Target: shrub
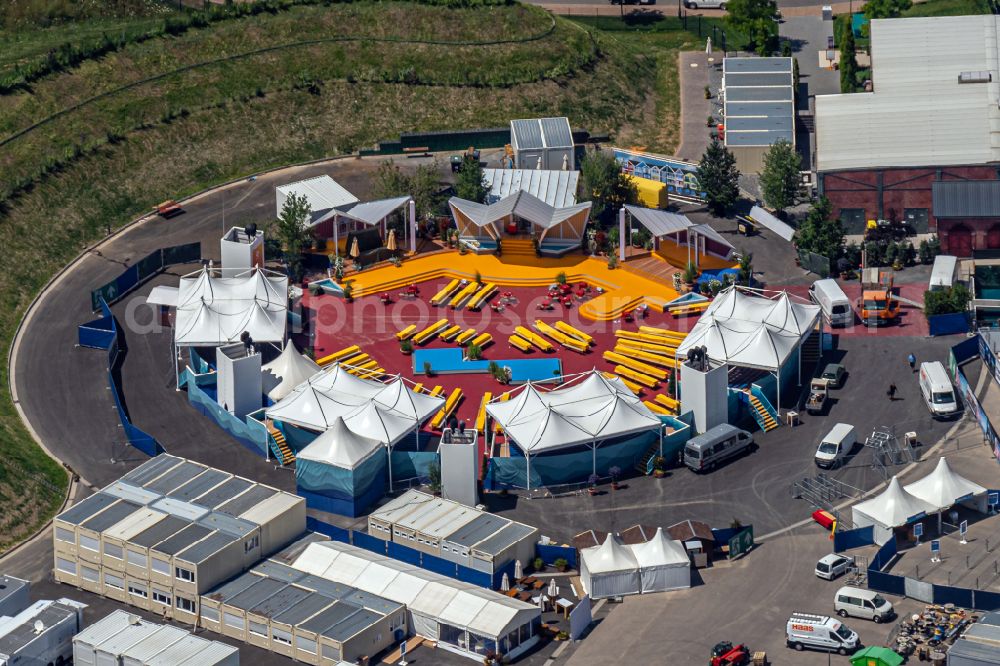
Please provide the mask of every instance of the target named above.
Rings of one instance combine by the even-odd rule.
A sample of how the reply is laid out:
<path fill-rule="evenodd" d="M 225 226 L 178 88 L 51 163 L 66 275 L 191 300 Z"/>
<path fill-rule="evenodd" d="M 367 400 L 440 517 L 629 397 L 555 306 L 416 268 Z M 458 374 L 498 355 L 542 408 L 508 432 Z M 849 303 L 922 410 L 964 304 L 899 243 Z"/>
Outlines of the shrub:
<path fill-rule="evenodd" d="M 686 284 L 693 284 L 697 280 L 699 273 L 693 262 L 688 262 L 683 274 L 683 279 Z"/>
<path fill-rule="evenodd" d="M 413 341 L 409 339 L 405 339 L 400 342 L 400 351 L 407 354 L 412 353 L 413 349 Z"/>
<path fill-rule="evenodd" d="M 565 271 L 560 271 L 556 276 L 556 282 L 561 285 L 567 284 L 567 277 Z"/>
<path fill-rule="evenodd" d="M 424 374 L 428 377 L 433 377 L 433 370 L 430 362 L 426 360 L 423 364 L 423 368 Z"/>
<path fill-rule="evenodd" d="M 553 563 L 554 566 L 561 571 L 564 571 L 569 566 L 569 562 L 564 558 L 557 558 Z"/>
<path fill-rule="evenodd" d="M 467 348 L 467 358 L 470 360 L 478 360 L 481 358 L 482 350 L 480 346 L 475 344 L 470 344 Z"/>
<path fill-rule="evenodd" d="M 542 571 L 545 565 L 543 560 L 540 556 L 533 559 L 533 567 L 535 571 Z"/>

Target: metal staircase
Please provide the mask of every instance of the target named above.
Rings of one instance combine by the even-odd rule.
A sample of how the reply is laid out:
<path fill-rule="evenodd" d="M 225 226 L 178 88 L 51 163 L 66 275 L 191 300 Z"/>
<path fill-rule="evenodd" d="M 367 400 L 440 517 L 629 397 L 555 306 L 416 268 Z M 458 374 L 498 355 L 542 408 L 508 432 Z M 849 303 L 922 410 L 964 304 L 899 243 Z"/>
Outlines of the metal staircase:
<path fill-rule="evenodd" d="M 780 425 L 777 414 L 771 405 L 766 402 L 766 398 L 759 397 L 753 393 L 750 389 L 744 389 L 750 405 L 752 415 L 760 428 L 765 432 L 775 429 Z"/>
<path fill-rule="evenodd" d="M 812 370 L 816 368 L 822 357 L 821 339 L 822 335 L 821 331 L 817 327 L 801 345 L 800 352 L 802 360 L 803 376 L 811 376 Z"/>
<path fill-rule="evenodd" d="M 268 441 L 271 451 L 282 466 L 286 466 L 296 461 L 294 453 L 287 444 L 284 436 L 279 430 L 269 423 L 267 427 L 269 435 Z"/>
<path fill-rule="evenodd" d="M 657 441 L 652 443 L 645 453 L 638 458 L 635 467 L 636 471 L 643 475 L 649 474 L 651 460 L 659 454 L 659 442 Z"/>

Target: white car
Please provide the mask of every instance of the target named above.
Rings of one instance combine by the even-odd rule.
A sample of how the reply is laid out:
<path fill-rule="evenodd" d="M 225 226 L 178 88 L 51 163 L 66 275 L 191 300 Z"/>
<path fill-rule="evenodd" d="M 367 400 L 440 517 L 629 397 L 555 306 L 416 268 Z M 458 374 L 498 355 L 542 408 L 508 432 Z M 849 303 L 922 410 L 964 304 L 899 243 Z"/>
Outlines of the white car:
<path fill-rule="evenodd" d="M 818 561 L 815 568 L 815 574 L 819 577 L 828 580 L 832 580 L 847 572 L 854 564 L 853 558 L 831 553 L 825 556 Z"/>

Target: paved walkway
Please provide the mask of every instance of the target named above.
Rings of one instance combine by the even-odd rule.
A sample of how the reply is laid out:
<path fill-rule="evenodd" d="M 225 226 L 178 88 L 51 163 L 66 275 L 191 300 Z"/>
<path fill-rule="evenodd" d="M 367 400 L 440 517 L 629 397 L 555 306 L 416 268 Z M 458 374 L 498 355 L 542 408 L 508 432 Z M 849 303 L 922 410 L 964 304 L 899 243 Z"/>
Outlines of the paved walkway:
<path fill-rule="evenodd" d="M 712 100 L 705 99 L 704 89 L 709 83 L 709 57 L 702 51 L 681 52 L 678 57 L 681 116 L 681 141 L 676 154 L 681 159 L 694 162 L 699 161 L 709 143 L 709 129 L 706 123 L 707 116 L 713 112 Z M 712 95 L 717 95 L 718 90 L 714 90 Z"/>

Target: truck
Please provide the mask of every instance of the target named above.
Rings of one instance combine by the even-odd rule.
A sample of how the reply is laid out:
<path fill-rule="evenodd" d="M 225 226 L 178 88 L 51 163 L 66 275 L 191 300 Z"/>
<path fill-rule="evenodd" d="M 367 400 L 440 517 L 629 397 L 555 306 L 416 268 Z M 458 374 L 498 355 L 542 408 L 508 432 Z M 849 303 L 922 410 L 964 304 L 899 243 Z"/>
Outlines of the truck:
<path fill-rule="evenodd" d="M 867 269 L 863 277 L 863 292 L 858 305 L 863 323 L 868 327 L 894 323 L 898 321 L 900 310 L 900 301 L 894 297 L 894 277 L 889 273 L 881 272 L 876 269 Z"/>
<path fill-rule="evenodd" d="M 715 645 L 712 651 L 709 666 L 744 666 L 750 663 L 751 658 L 749 648 L 742 644 L 734 646 L 730 641 L 724 641 Z"/>
<path fill-rule="evenodd" d="M 822 412 L 829 395 L 829 380 L 822 378 L 815 378 L 811 380 L 809 395 L 806 404 L 806 410 L 811 414 L 817 414 Z"/>

